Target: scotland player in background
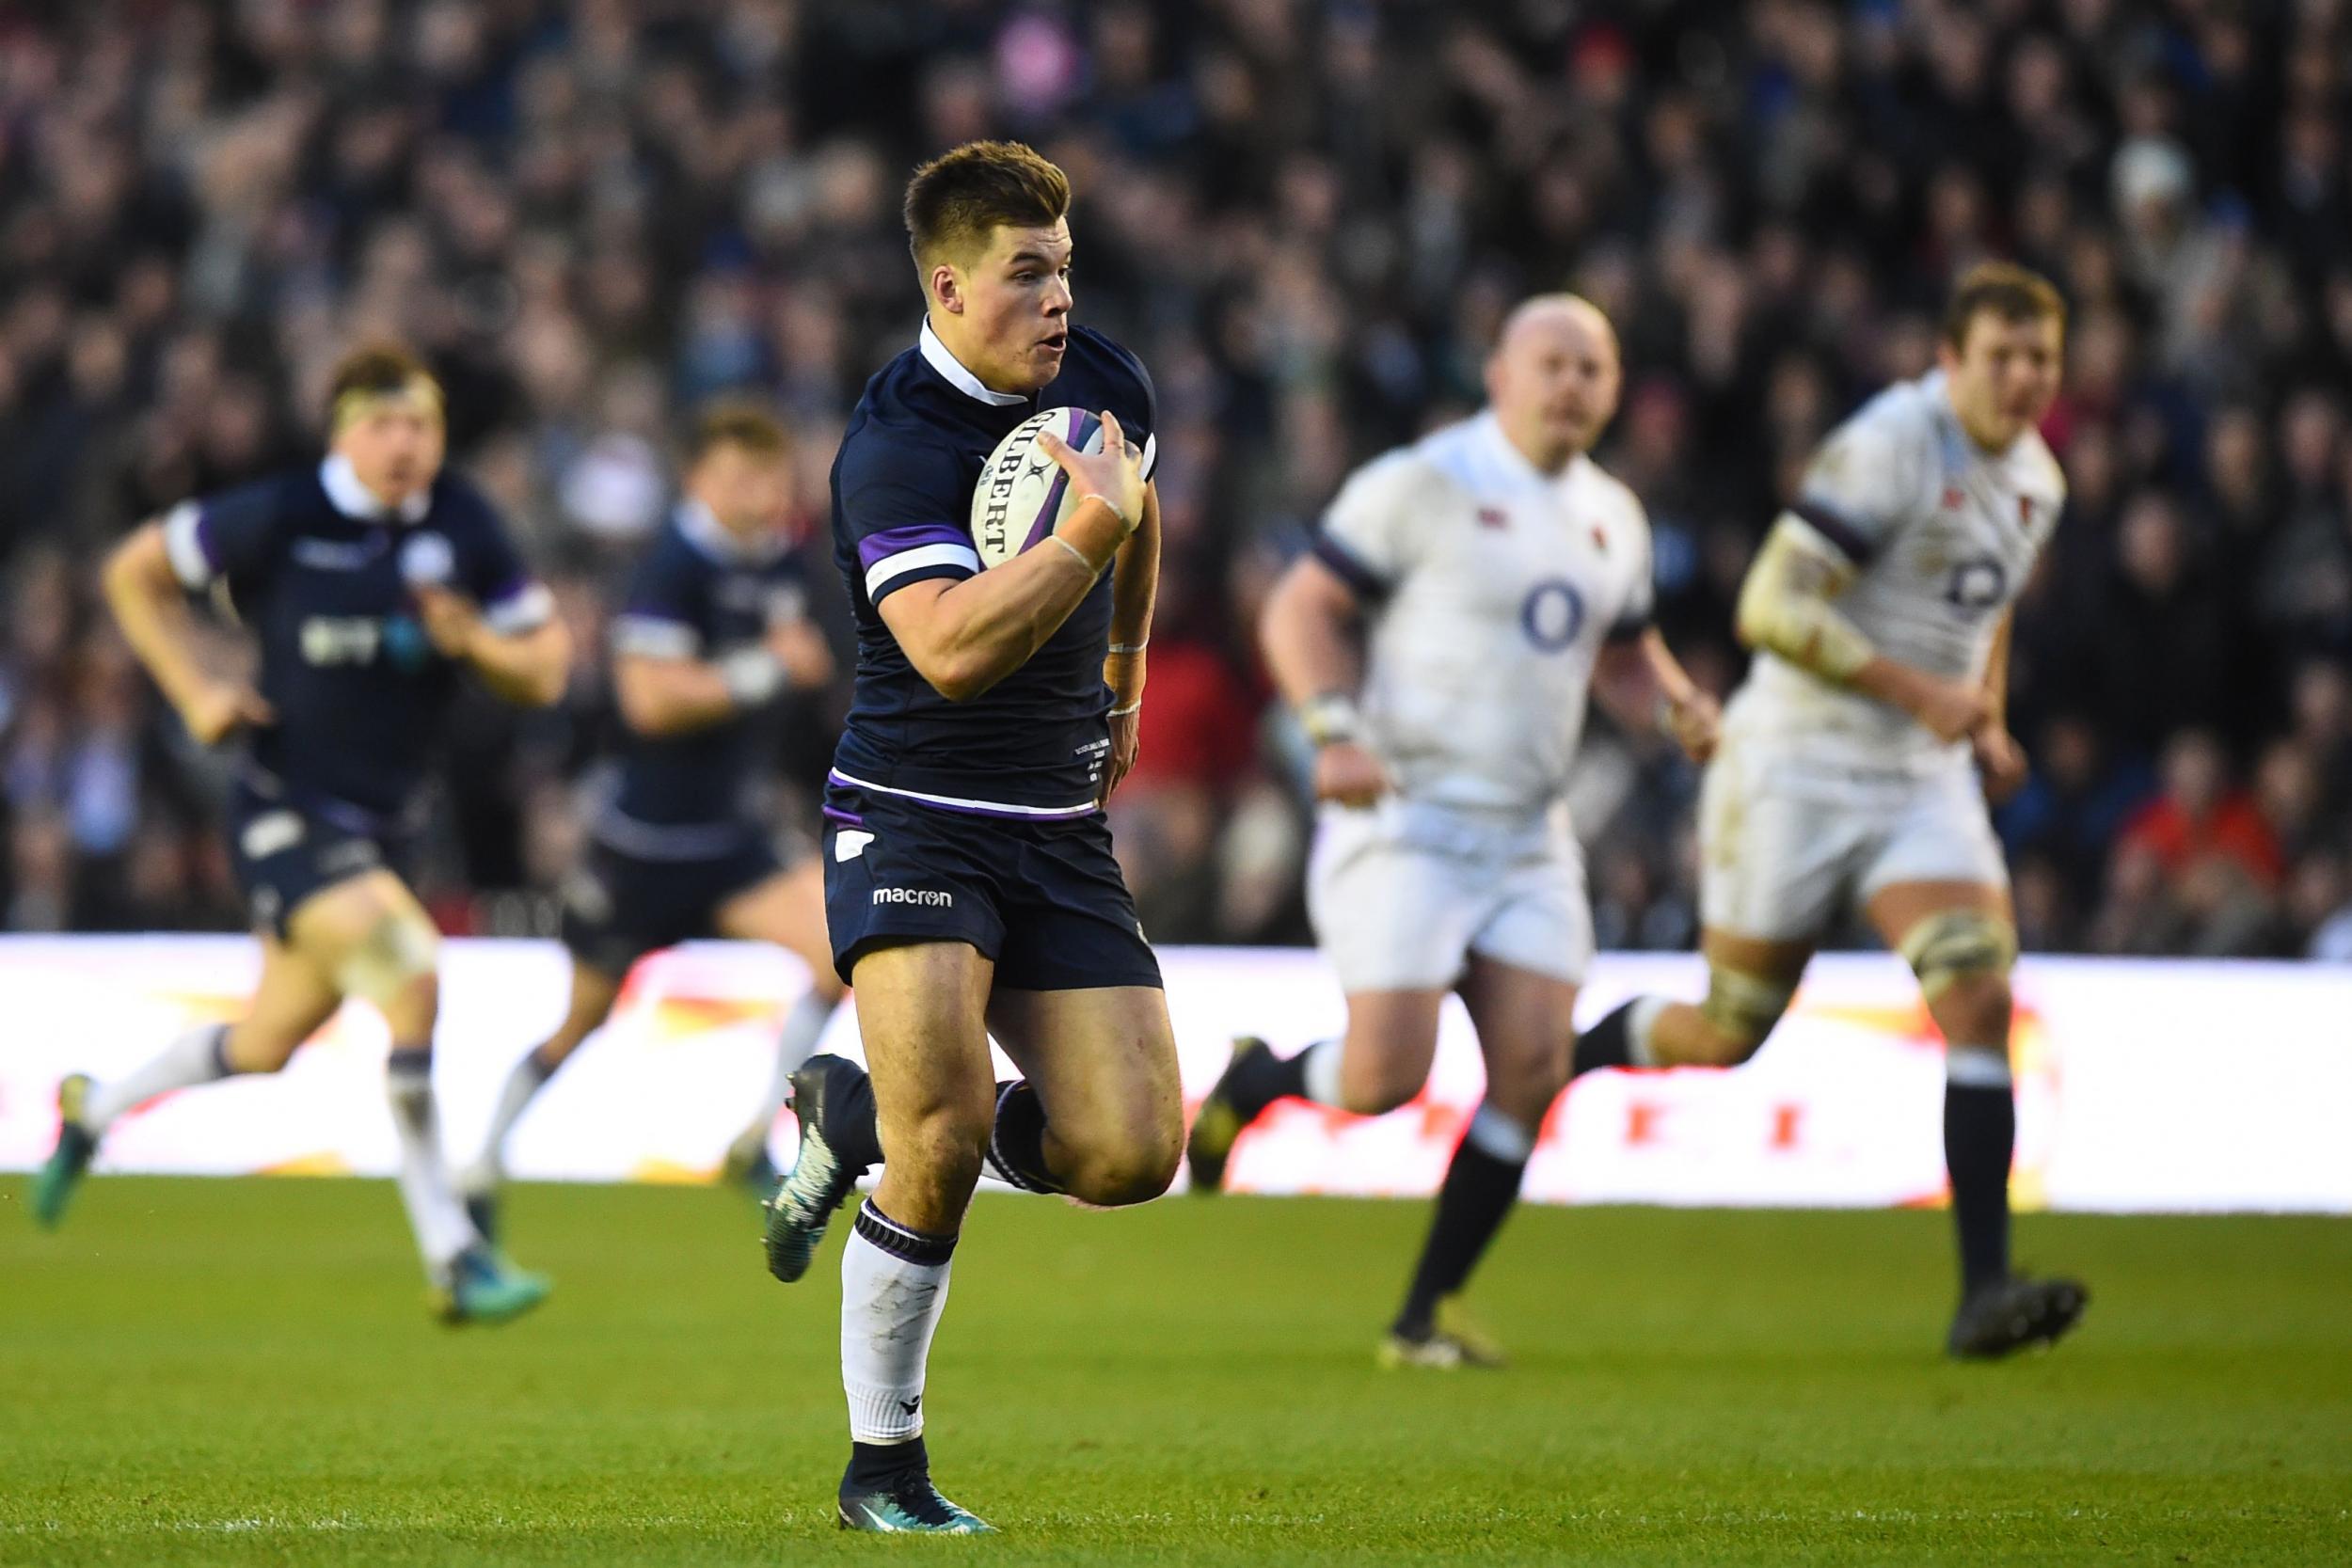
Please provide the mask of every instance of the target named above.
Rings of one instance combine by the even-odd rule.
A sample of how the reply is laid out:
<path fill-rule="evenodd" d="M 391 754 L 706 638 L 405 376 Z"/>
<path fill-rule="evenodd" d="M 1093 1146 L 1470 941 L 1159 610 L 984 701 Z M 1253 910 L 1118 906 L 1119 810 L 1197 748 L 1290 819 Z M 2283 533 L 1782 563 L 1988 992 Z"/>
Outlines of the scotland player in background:
<path fill-rule="evenodd" d="M 831 1214 L 869 1165 L 884 1165 L 843 1253 L 842 1352 L 853 1450 L 838 1497 L 842 1524 L 859 1529 L 973 1533 L 988 1528 L 933 1488 L 921 1435 L 925 1369 L 963 1213 L 983 1163 L 1015 1185 L 1105 1205 L 1137 1204 L 1164 1192 L 1177 1162 L 1183 1121 L 1174 1044 L 1155 958 L 1142 937 L 1099 805 L 1133 761 L 1157 564 L 1158 506 L 1150 485 L 1153 392 L 1140 363 L 1111 341 L 1072 324 L 1070 190 L 1063 172 L 1024 146 L 977 142 L 919 168 L 906 191 L 904 214 L 928 308 L 918 341 L 868 383 L 834 467 L 834 546 L 860 627 L 856 689 L 826 800 L 827 912 L 835 964 L 852 984 L 871 1077 L 835 1057 L 815 1056 L 794 1079 L 803 1151 L 771 1206 L 769 1260 L 779 1278 L 799 1278 Z M 1034 412 L 1064 404 L 1101 413 L 1105 445 L 1091 457 L 1041 436 L 1082 501 L 1055 533 L 984 574 L 965 524 L 981 466 L 1002 438 Z M 993 1084 L 991 1032 L 1026 1076 Z"/>
<path fill-rule="evenodd" d="M 570 649 L 546 589 L 529 577 L 492 506 L 467 482 L 441 471 L 445 436 L 440 388 L 415 357 L 382 346 L 348 356 L 332 380 L 330 453 L 323 464 L 183 505 L 127 537 L 105 564 L 104 592 L 127 640 L 199 743 L 245 737 L 228 826 L 235 870 L 263 947 L 262 976 L 246 1016 L 234 1025 L 196 1028 L 125 1079 L 101 1085 L 77 1073 L 61 1084 L 59 1143 L 35 1182 L 36 1217 L 54 1227 L 110 1123 L 151 1097 L 241 1073 L 274 1072 L 353 995 L 378 1006 L 391 1033 L 387 1083 L 400 1150 L 399 1188 L 442 1315 L 451 1322 L 501 1322 L 537 1304 L 548 1283 L 513 1268 L 475 1232 L 443 1166 L 430 1074 L 437 996 L 437 932 L 397 869 L 415 828 L 443 718 L 467 672 L 516 705 L 550 705 L 564 690 Z M 258 689 L 202 668 L 184 594 L 205 594 L 253 630 L 260 650 Z"/>
<path fill-rule="evenodd" d="M 727 1154 L 726 1174 L 766 1197 L 775 1180 L 765 1150 L 769 1131 L 788 1092 L 788 1074 L 808 1057 L 844 991 L 826 945 L 821 875 L 812 855 L 787 871 L 778 860 L 758 808 L 777 698 L 830 680 L 834 663 L 820 630 L 807 618 L 802 563 L 787 536 L 794 466 L 787 432 L 771 414 L 750 403 L 720 403 L 699 416 L 687 449 L 683 497 L 638 565 L 610 633 L 613 684 L 626 734 L 613 791 L 593 820 L 590 858 L 565 889 L 563 938 L 573 958 L 570 1003 L 558 1030 L 516 1063 L 500 1098 L 482 1152 L 460 1179 L 469 1210 L 485 1233 L 495 1234 L 504 1141 L 538 1089 L 611 1012 L 628 970 L 644 955 L 695 937 L 717 936 L 772 942 L 798 954 L 811 968 L 813 988 L 785 1017 L 771 1090 Z"/>

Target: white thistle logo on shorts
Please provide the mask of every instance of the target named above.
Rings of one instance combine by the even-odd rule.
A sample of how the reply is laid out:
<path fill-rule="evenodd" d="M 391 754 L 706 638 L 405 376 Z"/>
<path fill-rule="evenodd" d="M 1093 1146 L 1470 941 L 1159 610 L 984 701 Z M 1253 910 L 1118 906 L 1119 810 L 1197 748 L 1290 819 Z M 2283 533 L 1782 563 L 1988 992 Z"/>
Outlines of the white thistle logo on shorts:
<path fill-rule="evenodd" d="M 944 908 L 953 906 L 952 894 L 942 890 L 891 887 L 875 889 L 871 895 L 871 902 L 876 905 L 892 904 Z"/>

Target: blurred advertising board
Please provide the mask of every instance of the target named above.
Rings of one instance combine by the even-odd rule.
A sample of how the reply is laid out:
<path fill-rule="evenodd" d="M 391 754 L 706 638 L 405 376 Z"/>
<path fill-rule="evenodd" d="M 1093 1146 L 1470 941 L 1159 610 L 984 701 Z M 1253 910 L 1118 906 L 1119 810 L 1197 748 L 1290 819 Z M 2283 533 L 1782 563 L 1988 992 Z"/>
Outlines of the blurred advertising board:
<path fill-rule="evenodd" d="M 2352 1098 L 2352 969 L 2309 965 L 2027 958 L 2017 973 L 2019 1142 L 2014 1188 L 2020 1204 L 2065 1211 L 2352 1211 L 2352 1160 L 2341 1119 Z M 1941 1047 L 1906 970 L 1883 954 L 1817 959 L 1790 1015 L 1757 1059 L 1736 1072 L 1594 1073 L 1553 1105 L 1529 1174 L 1528 1196 L 1542 1201 L 1808 1207 L 1941 1203 Z M 773 1027 L 807 982 L 797 961 L 771 950 L 709 943 L 654 956 L 633 974 L 612 1022 L 548 1085 L 509 1146 L 512 1173 L 523 1179 L 703 1180 L 768 1082 Z M 259 955 L 242 937 L 0 938 L 0 1169 L 29 1169 L 50 1147 L 55 1082 L 70 1069 L 119 1075 L 193 1023 L 236 1016 Z M 389 1174 L 394 1151 L 380 1080 L 386 1035 L 372 1010 L 349 1006 L 276 1077 L 243 1079 L 162 1099 L 121 1121 L 101 1153 L 100 1169 L 161 1173 Z M 1232 1185 L 1257 1192 L 1413 1196 L 1433 1191 L 1482 1087 L 1469 1021 L 1450 1003 L 1429 1091 L 1396 1114 L 1365 1121 L 1295 1101 L 1277 1106 L 1235 1152 Z M 470 1155 L 508 1068 L 556 1022 L 567 989 L 564 956 L 552 943 L 461 940 L 447 943 L 437 1073 L 452 1150 Z M 1285 1053 L 1341 1027 L 1342 1000 L 1326 968 L 1302 949 L 1163 949 L 1187 1100 L 1198 1101 L 1223 1065 L 1231 1035 L 1256 1032 Z M 1586 1022 L 1640 990 L 1695 999 L 1705 972 L 1688 956 L 1606 955 L 1596 963 L 1578 1012 Z M 843 1008 L 825 1048 L 857 1053 L 854 1016 Z M 788 1113 L 775 1141 L 787 1161 L 793 1135 Z"/>

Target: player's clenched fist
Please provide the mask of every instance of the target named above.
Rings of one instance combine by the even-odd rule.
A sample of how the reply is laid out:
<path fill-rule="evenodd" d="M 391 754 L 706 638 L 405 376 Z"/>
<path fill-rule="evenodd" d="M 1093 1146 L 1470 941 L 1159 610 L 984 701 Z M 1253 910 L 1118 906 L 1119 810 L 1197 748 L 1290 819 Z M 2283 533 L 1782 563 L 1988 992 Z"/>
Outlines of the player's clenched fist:
<path fill-rule="evenodd" d="M 2023 786 L 2029 773 L 2026 752 L 2002 724 L 1989 721 L 1971 734 L 1972 747 L 1988 800 L 1996 804 L 2006 801 Z"/>
<path fill-rule="evenodd" d="M 1367 749 L 1353 741 L 1341 740 L 1325 744 L 1316 753 L 1313 777 L 1315 798 L 1352 807 L 1370 807 L 1391 786 L 1379 762 Z"/>
<path fill-rule="evenodd" d="M 1971 736 L 1990 719 L 1990 697 L 1979 684 L 1926 676 L 1921 679 L 1913 709 L 1915 718 L 1941 741 L 1950 742 Z"/>
<path fill-rule="evenodd" d="M 1079 498 L 1099 497 L 1119 515 L 1126 532 L 1132 533 L 1142 519 L 1144 489 L 1140 452 L 1127 443 L 1117 417 L 1106 410 L 1102 413 L 1103 443 L 1100 452 L 1079 452 L 1051 430 L 1040 432 L 1037 446 L 1064 469 Z"/>
<path fill-rule="evenodd" d="M 207 748 L 218 744 L 239 729 L 269 724 L 276 719 L 270 705 L 250 687 L 235 682 L 209 682 L 198 688 L 179 707 L 183 723 L 192 737 Z"/>

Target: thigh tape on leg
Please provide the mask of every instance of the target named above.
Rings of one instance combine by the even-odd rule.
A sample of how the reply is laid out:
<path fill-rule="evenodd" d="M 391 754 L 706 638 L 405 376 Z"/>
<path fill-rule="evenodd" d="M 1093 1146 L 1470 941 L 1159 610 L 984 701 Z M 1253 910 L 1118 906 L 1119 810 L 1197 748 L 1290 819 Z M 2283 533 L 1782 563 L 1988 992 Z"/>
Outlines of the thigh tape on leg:
<path fill-rule="evenodd" d="M 348 950 L 336 969 L 334 980 L 344 994 L 359 997 L 382 1007 L 389 1005 L 417 980 L 433 974 L 437 961 L 438 936 L 430 924 L 415 913 L 385 913 L 369 932 Z"/>
<path fill-rule="evenodd" d="M 1796 990 L 1794 984 L 1763 979 L 1710 962 L 1708 992 L 1699 1010 L 1716 1034 L 1742 1048 L 1742 1060 L 1759 1047 L 1787 1008 Z"/>
<path fill-rule="evenodd" d="M 1920 980 L 1924 996 L 1932 1001 L 1963 978 L 1984 974 L 2007 974 L 2017 956 L 2018 944 L 2014 928 L 2008 921 L 1979 910 L 1958 910 L 1940 912 L 1920 920 L 1903 939 L 1899 949 Z"/>

